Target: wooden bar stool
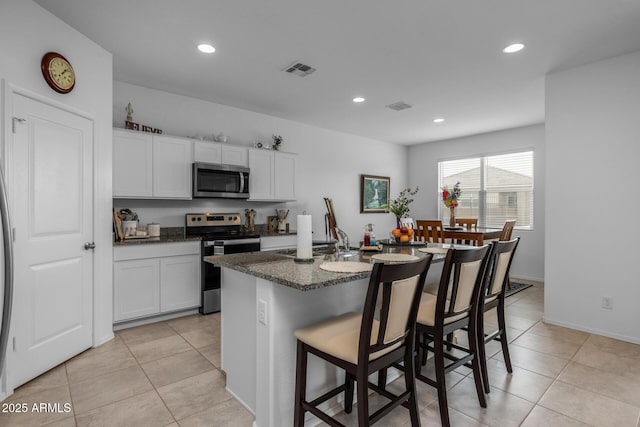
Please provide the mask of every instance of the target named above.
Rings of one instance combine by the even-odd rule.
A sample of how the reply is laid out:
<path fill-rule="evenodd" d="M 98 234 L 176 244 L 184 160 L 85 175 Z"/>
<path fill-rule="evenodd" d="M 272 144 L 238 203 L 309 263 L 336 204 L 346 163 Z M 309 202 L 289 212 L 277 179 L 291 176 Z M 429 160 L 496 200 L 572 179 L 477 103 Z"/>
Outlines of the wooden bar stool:
<path fill-rule="evenodd" d="M 520 237 L 509 241 L 500 241 L 491 243 L 491 251 L 489 255 L 489 263 L 486 270 L 486 278 L 484 282 L 484 288 L 481 294 L 481 307 L 478 313 L 478 351 L 485 393 L 490 393 L 485 344 L 494 339 L 500 341 L 507 371 L 511 374 L 512 370 L 509 352 L 505 318 L 505 294 L 509 281 L 508 275 Z M 484 330 L 484 313 L 494 308 L 497 310 L 498 329 L 489 333 Z"/>
<path fill-rule="evenodd" d="M 490 247 L 484 246 L 476 249 L 450 249 L 446 256 L 437 296 L 427 293 L 423 294 L 417 318 L 416 333 L 416 378 L 436 388 L 437 392 L 442 426 L 450 426 L 445 378 L 446 373 L 470 362 L 476 387 L 480 407 L 486 407 L 486 400 L 484 395 L 478 348 L 478 315 L 480 295 L 483 289 L 483 283 Z M 428 350 L 434 351 L 435 379 L 427 377 L 421 373 L 421 366 L 426 364 Z M 455 331 L 466 328 L 470 347 L 466 348 L 451 342 Z M 445 351 L 445 347 L 464 351 L 464 356 L 458 357 Z M 451 363 L 445 364 L 447 358 Z"/>
<path fill-rule="evenodd" d="M 374 263 L 365 300 L 363 313 L 349 313 L 335 317 L 295 332 L 297 340 L 297 351 L 294 426 L 299 427 L 304 425 L 305 412 L 310 412 L 333 427 L 343 425 L 318 408 L 320 404 L 341 393 L 345 392 L 345 412 L 351 413 L 355 380 L 357 384 L 358 427 L 369 426 L 379 420 L 400 404 L 409 408 L 412 426 L 420 426 L 415 387 L 414 364 L 415 322 L 427 272 L 432 259 L 430 255 L 414 262 L 399 264 Z M 306 394 L 307 360 L 309 352 L 345 370 L 345 383 L 317 398 L 308 402 Z M 367 381 L 369 375 L 391 365 L 398 360 L 403 360 L 408 372 L 404 374 L 406 390 L 397 396 Z M 368 391 L 369 387 L 391 401 L 370 416 L 368 408 Z"/>

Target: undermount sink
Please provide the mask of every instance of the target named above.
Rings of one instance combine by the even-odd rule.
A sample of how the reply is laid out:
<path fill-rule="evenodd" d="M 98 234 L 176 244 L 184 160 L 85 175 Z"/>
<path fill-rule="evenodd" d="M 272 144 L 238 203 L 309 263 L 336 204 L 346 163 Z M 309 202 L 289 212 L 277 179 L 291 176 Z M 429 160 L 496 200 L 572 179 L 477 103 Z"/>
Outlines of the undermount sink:
<path fill-rule="evenodd" d="M 335 254 L 335 247 L 325 246 L 323 247 L 313 247 L 312 252 L 313 256 L 318 256 L 331 254 Z M 278 254 L 295 257 L 297 254 L 297 248 L 292 248 L 290 249 L 286 249 L 277 251 Z"/>

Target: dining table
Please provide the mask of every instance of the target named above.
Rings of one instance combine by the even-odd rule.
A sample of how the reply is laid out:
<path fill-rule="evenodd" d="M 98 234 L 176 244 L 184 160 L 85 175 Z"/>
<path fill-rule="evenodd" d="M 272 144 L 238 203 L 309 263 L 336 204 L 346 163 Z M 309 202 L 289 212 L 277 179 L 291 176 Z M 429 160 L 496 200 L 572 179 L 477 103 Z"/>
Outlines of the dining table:
<path fill-rule="evenodd" d="M 464 241 L 477 242 L 477 246 L 483 246 L 485 240 L 494 239 L 499 239 L 502 229 L 500 228 L 479 227 L 475 230 L 467 230 L 462 227 L 444 227 L 444 235 L 445 239 L 452 239 L 456 241 Z"/>

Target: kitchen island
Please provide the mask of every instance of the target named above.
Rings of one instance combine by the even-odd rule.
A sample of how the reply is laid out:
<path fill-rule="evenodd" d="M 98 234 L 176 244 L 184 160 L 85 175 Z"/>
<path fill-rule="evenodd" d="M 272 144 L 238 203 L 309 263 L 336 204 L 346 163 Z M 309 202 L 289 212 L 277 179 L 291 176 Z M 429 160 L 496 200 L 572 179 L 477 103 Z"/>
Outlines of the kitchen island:
<path fill-rule="evenodd" d="M 334 273 L 319 269 L 322 262 L 337 261 L 336 255 L 320 255 L 314 257 L 314 262 L 306 264 L 294 262 L 294 257 L 274 252 L 255 252 L 250 253 L 205 257 L 205 261 L 214 263 L 222 267 L 222 288 L 221 367 L 226 372 L 227 390 L 255 415 L 255 427 L 276 427 L 292 425 L 293 420 L 296 350 L 294 331 L 334 316 L 352 311 L 362 311 L 370 273 Z M 313 356 L 309 358 L 307 388 L 310 396 L 317 396 L 343 381 L 343 372 Z M 421 257 L 425 255 L 413 247 L 387 247 L 384 252 L 403 253 Z M 360 262 L 370 262 L 371 254 L 355 252 L 351 257 L 338 259 Z M 330 400 L 325 407 L 329 412 L 342 410 L 337 400 Z M 315 425 L 318 420 L 308 414 L 308 425 Z"/>

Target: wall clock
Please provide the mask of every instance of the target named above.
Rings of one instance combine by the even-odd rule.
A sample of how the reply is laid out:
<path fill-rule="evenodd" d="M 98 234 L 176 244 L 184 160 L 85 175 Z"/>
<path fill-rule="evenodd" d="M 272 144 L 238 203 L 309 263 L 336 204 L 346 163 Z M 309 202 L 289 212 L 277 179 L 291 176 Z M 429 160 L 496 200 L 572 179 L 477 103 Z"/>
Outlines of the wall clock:
<path fill-rule="evenodd" d="M 75 83 L 75 74 L 73 68 L 67 59 L 57 52 L 48 52 L 43 57 L 41 63 L 41 69 L 45 80 L 50 87 L 57 92 L 65 94 L 70 92 L 73 90 Z"/>

